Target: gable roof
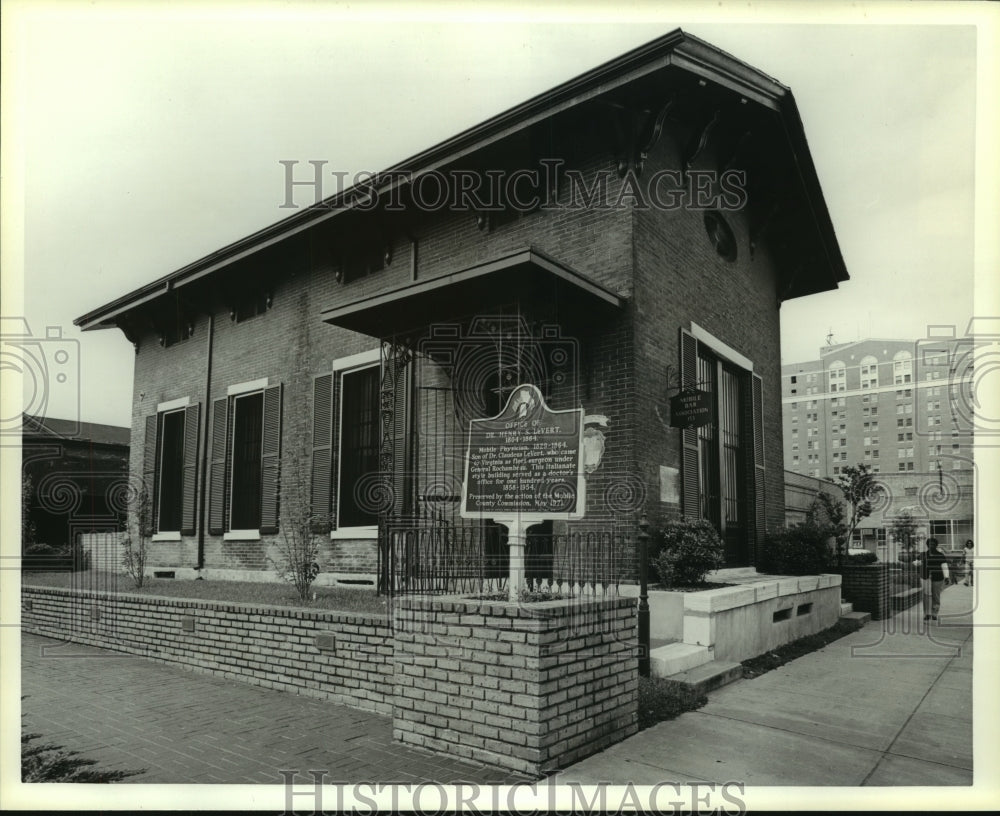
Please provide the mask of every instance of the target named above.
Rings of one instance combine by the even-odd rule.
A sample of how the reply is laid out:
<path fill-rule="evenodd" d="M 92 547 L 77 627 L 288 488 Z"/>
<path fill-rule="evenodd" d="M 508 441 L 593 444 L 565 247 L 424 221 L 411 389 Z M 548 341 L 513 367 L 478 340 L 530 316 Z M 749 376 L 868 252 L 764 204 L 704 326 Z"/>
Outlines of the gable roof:
<path fill-rule="evenodd" d="M 731 92 L 774 113 L 780 121 L 781 150 L 787 151 L 801 190 L 811 240 L 818 246 L 821 269 L 820 284 L 803 286 L 801 281 L 790 280 L 786 297 L 831 289 L 849 278 L 833 228 L 808 147 L 801 119 L 790 89 L 764 73 L 678 28 L 667 34 L 584 73 L 456 135 L 379 173 L 361 189 L 356 185 L 297 212 L 77 318 L 73 323 L 85 330 L 116 327 L 116 318 L 136 307 L 156 299 L 353 209 L 358 199 L 372 189 L 381 196 L 400 183 L 400 176 L 418 177 L 422 173 L 440 169 L 571 108 L 661 72 L 682 72 Z"/>
<path fill-rule="evenodd" d="M 127 448 L 130 444 L 131 429 L 126 427 L 56 418 L 34 416 L 25 414 L 22 423 L 22 437 L 26 440 L 35 437 L 56 440 L 88 442 L 92 444 L 121 446 Z"/>

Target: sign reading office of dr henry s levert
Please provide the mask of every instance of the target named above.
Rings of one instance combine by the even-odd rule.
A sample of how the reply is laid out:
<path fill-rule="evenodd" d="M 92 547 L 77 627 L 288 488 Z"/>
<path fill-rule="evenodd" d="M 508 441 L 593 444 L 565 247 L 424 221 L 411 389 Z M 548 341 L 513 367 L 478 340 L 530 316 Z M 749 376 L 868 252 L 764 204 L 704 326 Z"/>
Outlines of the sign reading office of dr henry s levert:
<path fill-rule="evenodd" d="M 524 520 L 536 520 L 583 517 L 585 500 L 582 449 L 583 409 L 552 410 L 547 407 L 539 390 L 534 385 L 524 384 L 515 388 L 500 414 L 491 418 L 471 420 L 463 487 L 462 516 L 467 517 L 502 517 L 517 516 Z"/>

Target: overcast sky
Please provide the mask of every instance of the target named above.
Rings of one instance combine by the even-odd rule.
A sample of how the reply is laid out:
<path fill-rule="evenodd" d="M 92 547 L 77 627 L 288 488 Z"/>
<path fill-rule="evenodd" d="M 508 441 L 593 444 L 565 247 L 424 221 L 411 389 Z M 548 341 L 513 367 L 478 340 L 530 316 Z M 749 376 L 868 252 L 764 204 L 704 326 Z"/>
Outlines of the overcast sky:
<path fill-rule="evenodd" d="M 814 358 L 830 330 L 836 343 L 867 337 L 921 338 L 928 324 L 957 324 L 962 332 L 973 312 L 974 173 L 977 75 L 977 30 L 971 25 L 897 25 L 763 24 L 699 19 L 664 8 L 640 22 L 553 20 L 474 22 L 345 18 L 342 14 L 259 13 L 235 4 L 204 11 L 193 5 L 63 5 L 21 18 L 16 67 L 17 119 L 24 148 L 24 312 L 36 336 L 55 325 L 80 344 L 82 418 L 129 425 L 133 350 L 118 330 L 80 334 L 72 319 L 286 215 L 281 160 L 321 159 L 344 171 L 379 170 L 678 26 L 778 79 L 793 90 L 851 280 L 837 291 L 792 301 L 782 307 L 783 359 L 787 363 Z M 65 416 L 75 410 L 69 399 L 52 394 L 48 415 Z"/>

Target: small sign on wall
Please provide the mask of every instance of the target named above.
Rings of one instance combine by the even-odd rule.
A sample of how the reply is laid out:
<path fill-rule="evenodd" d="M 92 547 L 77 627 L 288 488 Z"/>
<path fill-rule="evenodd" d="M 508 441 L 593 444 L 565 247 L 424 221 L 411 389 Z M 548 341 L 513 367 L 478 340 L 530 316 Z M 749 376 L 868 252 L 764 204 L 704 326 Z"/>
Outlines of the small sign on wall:
<path fill-rule="evenodd" d="M 664 503 L 673 504 L 680 504 L 679 486 L 678 488 L 679 471 L 678 468 L 660 465 L 659 469 L 660 485 L 660 501 Z"/>
<path fill-rule="evenodd" d="M 670 399 L 670 410 L 671 414 L 670 423 L 671 427 L 686 428 L 696 428 L 708 424 L 712 418 L 712 408 L 711 393 L 696 389 L 689 389 L 679 393 Z"/>

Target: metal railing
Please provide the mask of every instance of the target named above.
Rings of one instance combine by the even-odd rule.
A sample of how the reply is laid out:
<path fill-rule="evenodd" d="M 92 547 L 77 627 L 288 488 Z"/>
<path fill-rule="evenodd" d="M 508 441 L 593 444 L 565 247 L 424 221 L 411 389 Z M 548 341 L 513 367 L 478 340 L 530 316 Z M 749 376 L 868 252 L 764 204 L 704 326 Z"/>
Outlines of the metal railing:
<path fill-rule="evenodd" d="M 419 519 L 389 520 L 380 527 L 379 540 L 378 591 L 389 596 L 411 594 L 453 594 L 490 595 L 504 593 L 507 589 L 509 557 L 505 530 L 498 525 L 486 523 L 451 525 Z M 556 597 L 615 597 L 620 582 L 635 580 L 638 569 L 635 534 L 617 529 L 571 531 L 567 533 L 529 533 L 526 538 L 526 584 L 523 590 L 534 593 L 548 593 Z"/>

